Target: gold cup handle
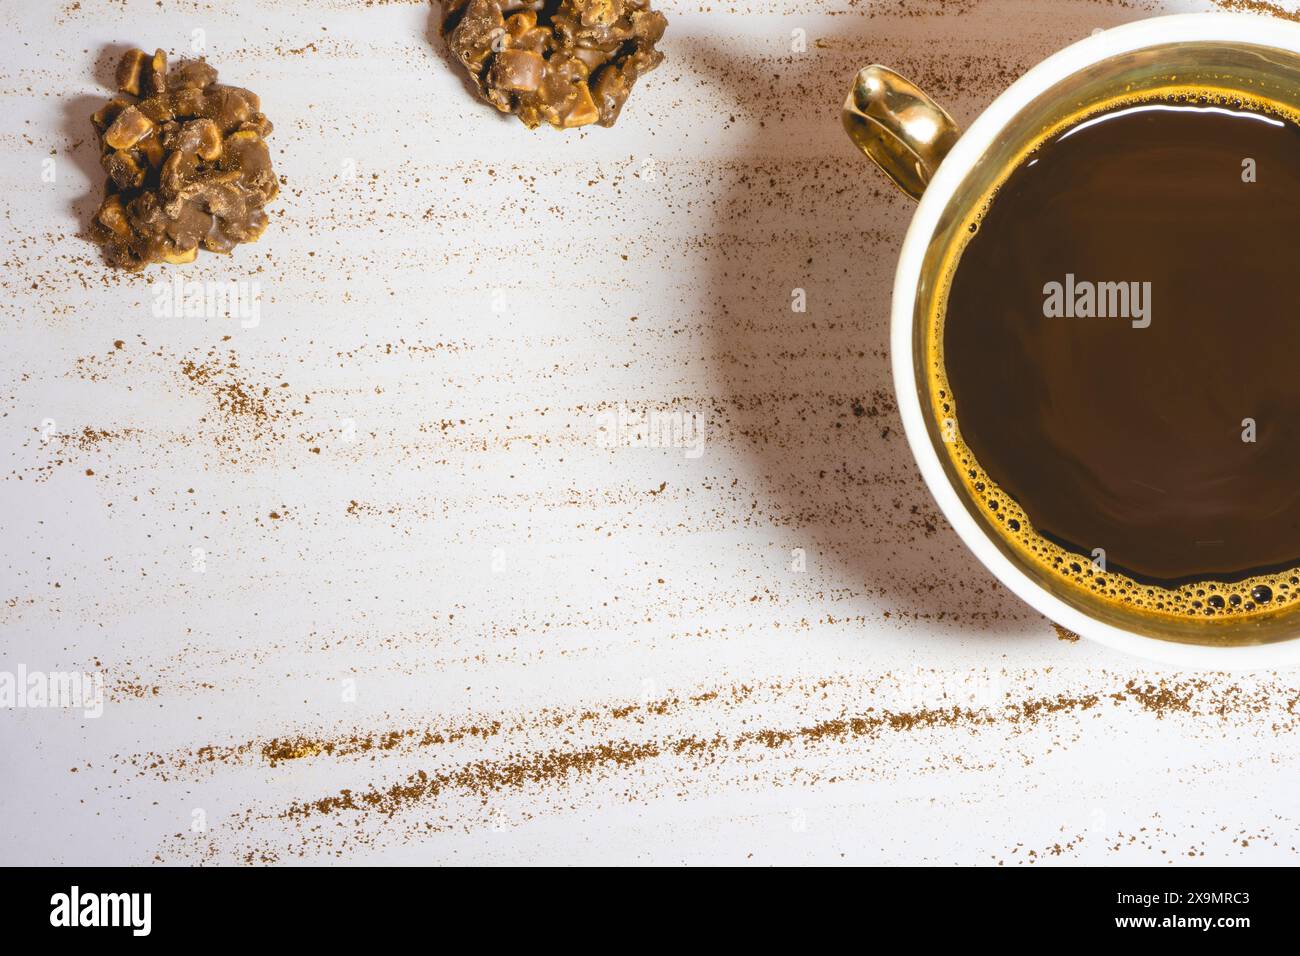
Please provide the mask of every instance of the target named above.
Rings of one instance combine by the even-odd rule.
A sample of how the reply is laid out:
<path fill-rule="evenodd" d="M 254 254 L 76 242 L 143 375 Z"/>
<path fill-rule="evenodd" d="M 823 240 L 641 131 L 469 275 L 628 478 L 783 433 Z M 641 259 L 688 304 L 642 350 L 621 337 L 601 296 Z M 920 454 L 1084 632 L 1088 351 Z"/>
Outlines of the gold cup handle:
<path fill-rule="evenodd" d="M 918 201 L 942 160 L 958 139 L 961 131 L 950 115 L 915 85 L 896 72 L 884 66 L 873 65 L 864 68 L 856 76 L 843 108 L 842 119 L 846 131 L 855 144 L 909 196 Z"/>

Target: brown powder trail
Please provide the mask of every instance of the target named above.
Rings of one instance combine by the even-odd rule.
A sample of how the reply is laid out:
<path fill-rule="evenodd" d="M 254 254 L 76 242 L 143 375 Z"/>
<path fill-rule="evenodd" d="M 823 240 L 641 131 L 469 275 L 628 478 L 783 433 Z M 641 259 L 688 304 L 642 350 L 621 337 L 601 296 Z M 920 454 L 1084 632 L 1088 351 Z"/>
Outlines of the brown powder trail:
<path fill-rule="evenodd" d="M 549 751 L 510 761 L 478 761 L 447 773 L 429 774 L 421 770 L 403 782 L 382 790 L 374 789 L 360 795 L 348 790 L 307 803 L 294 803 L 280 816 L 287 820 L 347 810 L 371 810 L 390 816 L 412 804 L 436 797 L 446 789 L 456 789 L 484 796 L 496 791 L 533 784 L 553 783 L 574 774 L 586 775 L 604 767 L 625 768 L 662 755 L 665 751 L 659 744 L 618 741 L 572 751 Z M 692 748 L 691 741 L 675 741 L 668 749 L 679 753 Z"/>
<path fill-rule="evenodd" d="M 127 439 L 138 435 L 140 430 L 135 428 L 125 427 L 111 430 L 85 425 L 81 431 L 58 436 L 59 441 L 66 447 L 73 447 L 81 451 L 89 451 L 105 443 Z"/>
<path fill-rule="evenodd" d="M 1246 12 L 1267 15 L 1295 22 L 1300 22 L 1300 12 L 1289 10 L 1278 4 L 1262 0 L 1212 0 L 1216 6 L 1224 10 L 1235 12 Z"/>
<path fill-rule="evenodd" d="M 288 734 L 263 740 L 247 740 L 233 744 L 214 744 L 168 753 L 146 752 L 118 758 L 138 771 L 165 775 L 184 770 L 195 770 L 219 765 L 236 766 L 259 760 L 272 768 L 291 762 L 319 757 L 341 760 L 385 753 L 405 753 L 468 742 L 482 742 L 511 733 L 534 735 L 551 728 L 668 716 L 690 706 L 696 706 L 722 698 L 722 692 L 713 690 L 686 697 L 670 696 L 638 704 L 614 704 L 603 707 L 567 711 L 556 709 L 517 718 L 480 716 L 439 727 L 421 726 L 330 735 Z M 726 700 L 734 706 L 752 696 L 754 688 L 742 685 L 726 690 Z"/>
<path fill-rule="evenodd" d="M 966 729 L 972 732 L 995 726 L 1036 725 L 1050 716 L 1085 713 L 1108 703 L 1115 707 L 1136 706 L 1160 719 L 1173 714 L 1227 716 L 1233 713 L 1255 713 L 1263 704 L 1234 684 L 1219 694 L 1207 679 L 1194 679 L 1176 682 L 1128 680 L 1120 690 L 1038 696 L 1007 704 L 1000 708 L 939 707 L 900 711 L 869 709 L 860 715 L 832 718 L 801 727 L 763 729 L 706 738 L 689 735 L 637 742 L 621 738 L 570 750 L 554 748 L 500 760 L 479 760 L 442 772 L 417 771 L 402 782 L 358 793 L 350 789 L 309 801 L 294 802 L 278 816 L 283 820 L 295 820 L 347 811 L 369 811 L 388 816 L 454 789 L 485 800 L 494 792 L 531 785 L 557 785 L 574 776 L 588 776 L 604 769 L 628 769 L 663 756 L 688 756 L 698 761 L 756 746 L 772 750 L 798 745 L 849 745 L 887 733 L 904 733 L 938 729 Z M 313 747 L 297 755 L 322 752 Z"/>
<path fill-rule="evenodd" d="M 482 724 L 461 725 L 439 730 L 411 728 L 335 739 L 315 739 L 304 736 L 275 738 L 260 745 L 258 752 L 262 760 L 273 767 L 283 762 L 321 755 L 340 758 L 396 750 L 404 745 L 408 747 L 427 747 L 453 744 L 465 739 L 485 740 L 502 733 L 502 722 L 490 721 Z"/>
<path fill-rule="evenodd" d="M 621 742 L 613 737 L 620 723 L 646 728 L 654 718 L 675 718 L 713 706 L 725 711 L 771 697 L 776 701 L 789 697 L 811 699 L 843 681 L 830 678 L 805 683 L 737 684 L 681 695 L 670 695 L 640 703 L 613 703 L 569 710 L 553 708 L 526 715 L 475 715 L 440 726 L 422 725 L 331 734 L 292 733 L 228 744 L 213 744 L 168 753 L 146 752 L 117 757 L 138 772 L 168 777 L 184 771 L 198 771 L 260 763 L 272 768 L 308 759 L 344 760 L 413 753 L 518 736 L 524 746 L 551 731 L 570 731 L 583 727 L 612 736 L 605 746 L 617 748 Z M 1265 712 L 1271 693 L 1284 697 L 1278 690 L 1249 692 L 1236 684 L 1222 686 L 1205 677 L 1172 681 L 1128 679 L 1116 688 L 1032 696 L 994 706 L 937 706 L 902 709 L 870 708 L 860 715 L 830 717 L 803 726 L 746 731 L 726 738 L 732 750 L 756 743 L 773 750 L 798 742 L 845 741 L 886 731 L 901 732 L 964 727 L 974 730 L 999 725 L 1027 729 L 1054 715 L 1089 711 L 1105 703 L 1133 706 L 1158 718 L 1174 715 L 1222 719 Z M 681 740 L 662 739 L 658 753 L 680 753 Z M 688 749 L 709 749 L 694 738 L 688 738 Z M 1283 717 L 1296 716 L 1296 700 L 1292 701 Z M 882 686 L 894 679 L 888 676 L 877 683 Z M 148 687 L 135 696 L 150 696 Z"/>

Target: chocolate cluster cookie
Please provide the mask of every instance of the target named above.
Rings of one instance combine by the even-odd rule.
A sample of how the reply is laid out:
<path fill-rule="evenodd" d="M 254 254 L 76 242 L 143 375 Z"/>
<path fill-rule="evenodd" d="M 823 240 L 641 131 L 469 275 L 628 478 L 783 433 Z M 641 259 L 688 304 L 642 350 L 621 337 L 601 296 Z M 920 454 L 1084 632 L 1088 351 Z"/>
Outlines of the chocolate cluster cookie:
<path fill-rule="evenodd" d="M 595 123 L 612 126 L 637 79 L 661 63 L 664 55 L 654 48 L 668 26 L 665 16 L 649 7 L 649 0 L 541 0 L 527 4 L 505 0 L 444 0 L 441 31 L 453 55 L 463 64 L 483 98 L 503 112 L 513 113 L 532 129 L 544 122 L 558 128 L 573 128 Z"/>
<path fill-rule="evenodd" d="M 93 232 L 111 264 L 137 272 L 153 262 L 187 263 L 195 259 L 200 246 L 214 252 L 229 253 L 238 243 L 256 241 L 269 223 L 263 207 L 279 192 L 265 140 L 272 130 L 256 95 L 246 90 L 217 83 L 217 72 L 203 60 L 181 61 L 169 69 L 165 52 L 129 51 L 121 58 L 116 77 L 120 94 L 91 117 L 101 145 L 101 163 L 109 177 L 104 200 L 95 217 Z"/>

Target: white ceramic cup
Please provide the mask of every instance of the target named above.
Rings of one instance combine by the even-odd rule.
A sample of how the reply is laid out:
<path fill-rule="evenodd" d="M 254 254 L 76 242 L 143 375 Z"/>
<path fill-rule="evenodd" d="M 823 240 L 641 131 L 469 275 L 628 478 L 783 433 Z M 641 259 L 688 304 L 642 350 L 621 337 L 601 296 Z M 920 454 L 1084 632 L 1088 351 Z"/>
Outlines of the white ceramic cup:
<path fill-rule="evenodd" d="M 923 402 L 926 387 L 918 334 L 925 296 L 933 292 L 934 266 L 927 256 L 942 240 L 942 234 L 983 190 L 980 181 L 1054 117 L 1070 114 L 1091 96 L 1148 82 L 1155 86 L 1175 77 L 1194 84 L 1199 77 L 1222 79 L 1300 108 L 1300 24 L 1243 14 L 1194 14 L 1148 19 L 1097 33 L 1060 51 L 1026 73 L 995 100 L 963 134 L 944 111 L 908 81 L 884 67 L 868 67 L 858 74 L 845 106 L 844 123 L 852 138 L 905 192 L 920 200 L 902 248 L 893 291 L 891 326 L 892 365 L 899 409 L 909 444 L 929 489 L 949 522 L 973 553 L 1012 592 L 1050 619 L 1092 641 L 1160 663 L 1218 669 L 1276 668 L 1300 664 L 1300 617 L 1289 609 L 1262 618 L 1210 623 L 1194 622 L 1163 629 L 1139 613 L 1105 608 L 1045 578 L 1008 548 L 945 469 L 945 453 Z"/>

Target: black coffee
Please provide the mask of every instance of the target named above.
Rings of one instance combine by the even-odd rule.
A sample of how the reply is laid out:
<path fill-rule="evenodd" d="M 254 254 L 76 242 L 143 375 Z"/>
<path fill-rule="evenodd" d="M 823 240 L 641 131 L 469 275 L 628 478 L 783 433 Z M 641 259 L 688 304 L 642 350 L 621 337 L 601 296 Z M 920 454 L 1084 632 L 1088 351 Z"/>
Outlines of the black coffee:
<path fill-rule="evenodd" d="M 938 424 L 948 429 L 950 454 L 995 527 L 1022 553 L 1108 600 L 1166 614 L 1216 615 L 1268 611 L 1297 598 L 1300 558 L 1300 263 L 1300 126 L 1277 111 L 1205 94 L 1112 107 L 1076 122 L 1027 154 L 999 187 L 960 253 L 938 324 L 943 349 L 933 386 Z"/>

